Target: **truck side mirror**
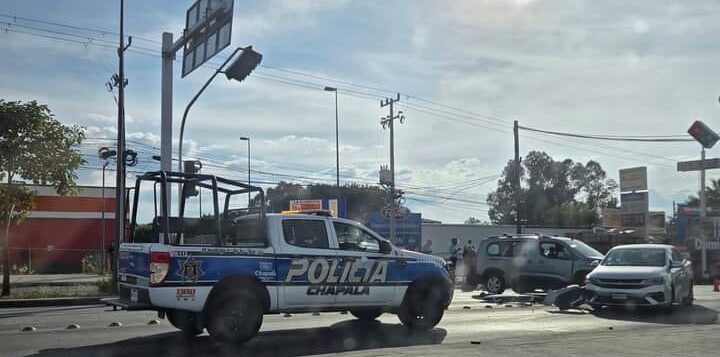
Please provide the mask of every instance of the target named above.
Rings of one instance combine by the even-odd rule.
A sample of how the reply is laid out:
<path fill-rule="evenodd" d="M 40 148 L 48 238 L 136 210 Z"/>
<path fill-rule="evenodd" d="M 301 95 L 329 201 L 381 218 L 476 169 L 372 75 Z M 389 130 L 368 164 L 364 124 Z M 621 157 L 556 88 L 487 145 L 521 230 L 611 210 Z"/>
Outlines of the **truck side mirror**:
<path fill-rule="evenodd" d="M 593 260 L 590 265 L 592 269 L 597 268 L 595 267 L 599 266 L 599 261 L 597 260 Z"/>
<path fill-rule="evenodd" d="M 380 240 L 380 253 L 387 254 L 391 253 L 392 251 L 392 245 L 387 241 L 382 240 L 381 242 Z"/>

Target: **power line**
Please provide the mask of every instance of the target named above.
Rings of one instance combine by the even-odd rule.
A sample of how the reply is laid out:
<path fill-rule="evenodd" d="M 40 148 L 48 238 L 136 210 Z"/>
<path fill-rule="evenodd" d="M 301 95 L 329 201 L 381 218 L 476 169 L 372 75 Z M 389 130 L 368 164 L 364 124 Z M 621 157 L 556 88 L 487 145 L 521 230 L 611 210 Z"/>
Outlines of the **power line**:
<path fill-rule="evenodd" d="M 0 17 L 8 18 L 14 21 L 18 20 L 42 24 L 77 30 L 91 32 L 100 34 L 103 36 L 108 35 L 119 36 L 120 34 L 116 32 L 85 27 L 64 24 L 56 22 L 49 21 L 30 18 L 13 15 L 8 14 L 0 13 Z M 128 38 L 132 36 L 134 39 L 148 42 L 158 44 L 162 43 L 159 41 L 136 36 L 128 35 Z"/>

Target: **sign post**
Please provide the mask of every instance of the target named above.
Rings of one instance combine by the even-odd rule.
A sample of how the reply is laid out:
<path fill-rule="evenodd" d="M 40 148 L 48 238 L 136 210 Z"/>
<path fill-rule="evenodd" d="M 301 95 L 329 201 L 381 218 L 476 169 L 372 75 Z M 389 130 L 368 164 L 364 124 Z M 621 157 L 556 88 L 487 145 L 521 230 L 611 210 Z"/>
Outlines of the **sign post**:
<path fill-rule="evenodd" d="M 172 171 L 172 118 L 173 96 L 173 62 L 176 52 L 181 48 L 185 48 L 183 60 L 183 77 L 191 72 L 230 44 L 230 30 L 232 26 L 233 8 L 233 0 L 197 0 L 188 10 L 186 16 L 186 27 L 183 34 L 177 41 L 173 42 L 173 34 L 169 32 L 162 33 L 162 44 L 161 55 L 162 59 L 161 90 L 161 171 Z M 168 194 L 168 210 L 171 211 L 170 196 Z M 171 212 L 161 212 L 162 216 Z M 166 192 L 171 192 L 168 187 Z"/>
<path fill-rule="evenodd" d="M 711 149 L 720 138 L 720 136 L 705 124 L 697 119 L 688 130 L 688 133 L 701 144 L 701 159 L 699 164 L 700 178 L 700 190 L 699 194 L 700 202 L 700 223 L 701 225 L 700 234 L 702 245 L 702 250 L 701 257 L 703 278 L 708 278 L 707 255 L 707 243 L 704 226 L 706 213 L 705 190 L 705 170 L 720 167 L 720 164 L 713 162 L 719 159 L 705 160 L 705 149 Z M 694 170 L 681 170 L 681 164 L 688 164 L 688 161 L 683 163 L 678 163 L 678 171 L 696 171 Z M 713 167 L 707 164 L 714 164 L 719 167 Z M 706 161 L 714 161 L 709 163 Z"/>

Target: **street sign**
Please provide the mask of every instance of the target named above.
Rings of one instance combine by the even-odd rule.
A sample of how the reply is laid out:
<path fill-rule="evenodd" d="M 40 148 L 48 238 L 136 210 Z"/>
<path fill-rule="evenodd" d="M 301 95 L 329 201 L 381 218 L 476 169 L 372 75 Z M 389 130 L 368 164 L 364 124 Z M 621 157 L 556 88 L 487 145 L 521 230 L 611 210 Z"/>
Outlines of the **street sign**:
<path fill-rule="evenodd" d="M 623 228 L 645 228 L 646 217 L 646 213 L 621 213 L 621 224 Z"/>
<path fill-rule="evenodd" d="M 229 45 L 231 40 L 231 35 L 233 12 L 233 0 L 197 0 L 188 10 L 186 16 L 186 26 L 184 35 L 187 39 L 184 48 L 182 77 L 184 77 L 200 66 Z"/>
<path fill-rule="evenodd" d="M 705 148 L 709 148 L 713 147 L 720 137 L 720 136 L 711 129 L 705 124 L 701 121 L 697 120 L 691 126 L 687 132 Z"/>
<path fill-rule="evenodd" d="M 622 169 L 619 171 L 620 181 L 620 192 L 637 191 L 643 191 L 648 189 L 647 182 L 647 167 L 636 167 L 634 168 Z"/>
<path fill-rule="evenodd" d="M 645 213 L 649 210 L 648 192 L 636 192 L 634 193 L 621 193 L 621 212 L 626 213 Z"/>
<path fill-rule="evenodd" d="M 716 169 L 720 168 L 720 158 L 712 158 L 714 159 L 696 160 L 686 161 L 677 163 L 677 171 L 685 172 L 688 171 L 699 171 L 703 169 Z"/>

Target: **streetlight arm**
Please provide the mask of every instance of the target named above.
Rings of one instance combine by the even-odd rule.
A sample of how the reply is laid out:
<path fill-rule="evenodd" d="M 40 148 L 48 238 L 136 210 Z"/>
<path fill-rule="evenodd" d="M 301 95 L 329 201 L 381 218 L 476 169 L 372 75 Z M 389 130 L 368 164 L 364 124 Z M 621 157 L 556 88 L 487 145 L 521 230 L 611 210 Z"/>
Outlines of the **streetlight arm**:
<path fill-rule="evenodd" d="M 218 74 L 222 72 L 224 68 L 230 61 L 240 50 L 245 50 L 241 47 L 237 47 L 233 52 L 225 61 L 214 73 L 206 82 L 191 100 L 186 107 L 184 111 L 181 123 L 180 131 L 179 144 L 178 156 L 179 166 L 179 172 L 182 172 L 182 154 L 184 131 L 186 121 L 188 113 L 190 109 L 194 104 L 199 97 L 205 90 Z"/>

